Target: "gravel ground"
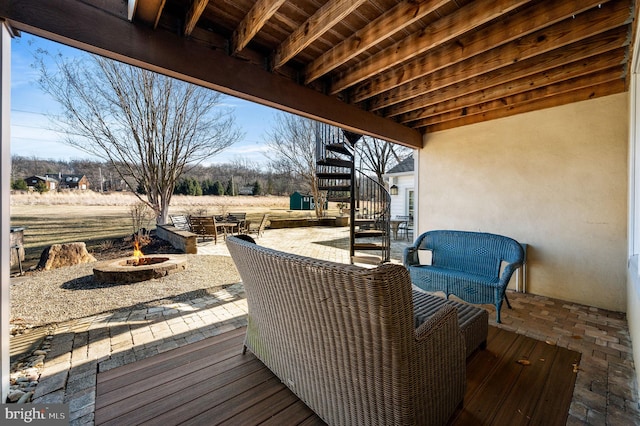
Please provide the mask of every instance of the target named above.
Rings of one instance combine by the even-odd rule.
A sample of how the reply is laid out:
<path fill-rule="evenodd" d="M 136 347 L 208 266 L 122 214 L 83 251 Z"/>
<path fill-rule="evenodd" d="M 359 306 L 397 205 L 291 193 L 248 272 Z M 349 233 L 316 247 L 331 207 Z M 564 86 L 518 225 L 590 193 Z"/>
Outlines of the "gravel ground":
<path fill-rule="evenodd" d="M 171 301 L 183 301 L 199 297 L 217 291 L 223 286 L 239 282 L 240 278 L 231 258 L 224 256 L 187 255 L 188 262 L 186 270 L 157 279 L 124 285 L 113 285 L 97 283 L 93 278 L 93 263 L 83 264 L 46 271 L 32 272 L 25 276 L 11 280 L 11 320 L 15 323 L 20 323 L 27 327 L 35 327 L 93 315 L 110 311 L 157 305 Z"/>

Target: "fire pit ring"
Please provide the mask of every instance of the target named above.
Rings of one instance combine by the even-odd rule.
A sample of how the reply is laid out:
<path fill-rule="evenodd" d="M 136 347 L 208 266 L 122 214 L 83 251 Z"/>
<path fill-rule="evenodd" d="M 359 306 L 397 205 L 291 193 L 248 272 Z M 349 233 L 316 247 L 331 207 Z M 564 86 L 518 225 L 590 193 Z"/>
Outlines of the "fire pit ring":
<path fill-rule="evenodd" d="M 164 254 L 157 255 L 145 256 L 138 258 L 133 257 L 110 260 L 97 263 L 93 268 L 94 278 L 97 282 L 103 283 L 126 284 L 160 278 L 173 273 L 181 271 L 186 269 L 187 261 L 186 256 L 182 255 Z"/>

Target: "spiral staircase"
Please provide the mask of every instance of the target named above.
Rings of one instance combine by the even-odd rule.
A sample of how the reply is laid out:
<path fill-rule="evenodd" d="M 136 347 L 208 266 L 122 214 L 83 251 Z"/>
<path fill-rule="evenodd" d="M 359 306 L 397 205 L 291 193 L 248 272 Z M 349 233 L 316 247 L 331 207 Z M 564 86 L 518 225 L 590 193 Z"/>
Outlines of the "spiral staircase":
<path fill-rule="evenodd" d="M 390 261 L 390 195 L 384 186 L 375 179 L 356 169 L 356 145 L 362 136 L 327 125 L 318 123 L 316 135 L 316 172 L 319 190 L 326 191 L 327 200 L 348 205 L 350 233 L 350 256 L 352 263 L 380 264 Z"/>

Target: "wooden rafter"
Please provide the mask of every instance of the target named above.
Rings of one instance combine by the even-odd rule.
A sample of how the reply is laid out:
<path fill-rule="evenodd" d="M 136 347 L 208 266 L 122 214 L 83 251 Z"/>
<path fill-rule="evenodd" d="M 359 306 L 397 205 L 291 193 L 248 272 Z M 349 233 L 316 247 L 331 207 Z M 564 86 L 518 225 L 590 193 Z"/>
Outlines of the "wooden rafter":
<path fill-rule="evenodd" d="M 529 44 L 553 46 L 553 42 L 559 39 L 562 43 L 563 37 L 571 39 L 573 30 L 585 26 L 596 26 L 605 30 L 622 24 L 630 19 L 629 8 L 620 2 L 607 4 L 600 9 L 596 8 L 581 14 L 577 13 L 585 8 L 598 6 L 601 2 L 597 0 L 590 1 L 578 0 L 560 3 L 556 0 L 547 0 L 541 3 L 536 4 L 519 14 L 494 23 L 480 31 L 467 35 L 454 42 L 447 43 L 425 55 L 419 56 L 393 69 L 369 79 L 364 83 L 354 88 L 350 97 L 353 103 L 358 103 L 392 89 L 410 83 L 419 78 L 488 51 L 493 51 L 499 46 L 512 42 L 510 61 L 522 60 L 521 56 L 530 53 L 525 49 Z M 380 100 L 370 102 L 370 108 L 376 109 L 386 106 Z M 552 40 L 547 40 L 547 33 L 557 33 Z M 488 60 L 488 66 L 494 65 L 494 60 Z M 526 40 L 516 41 L 526 36 Z"/>
<path fill-rule="evenodd" d="M 141 21 L 155 28 L 157 27 L 158 23 L 166 2 L 166 0 L 138 0 L 136 6 L 135 17 Z"/>
<path fill-rule="evenodd" d="M 431 116 L 427 118 L 419 120 L 414 124 L 419 127 L 424 127 L 478 114 L 485 114 L 491 111 L 499 110 L 507 106 L 512 107 L 539 99 L 556 96 L 560 96 L 571 92 L 616 81 L 623 81 L 624 70 L 621 65 L 617 65 L 591 74 L 574 78 L 520 93 L 507 96 L 494 100 Z"/>
<path fill-rule="evenodd" d="M 425 96 L 433 96 L 433 100 L 424 99 L 421 107 L 399 117 L 399 121 L 404 122 L 416 121 L 427 117 L 493 100 L 553 84 L 592 73 L 621 64 L 627 48 L 619 48 L 603 54 L 586 58 L 531 75 L 511 74 L 507 68 L 491 73 L 487 77 L 471 79 Z"/>
<path fill-rule="evenodd" d="M 578 44 L 578 50 L 590 53 L 589 47 L 599 50 L 602 43 L 610 43 L 620 47 L 628 42 L 628 36 L 626 28 L 620 26 L 620 22 L 613 22 L 608 19 L 595 22 L 588 20 L 571 19 L 566 23 L 560 23 L 499 47 L 434 72 L 397 88 L 389 92 L 372 99 L 369 104 L 370 110 L 377 110 L 394 105 L 473 77 L 488 73 L 497 69 L 527 60 L 546 53 L 551 49 L 559 50 L 557 55 L 567 58 L 571 56 L 576 49 L 573 44 Z M 579 42 L 591 37 L 595 37 L 593 41 Z M 571 27 L 573 31 L 567 32 L 566 27 Z M 603 38 L 597 36 L 605 31 Z M 624 15 L 619 17 L 624 20 Z"/>
<path fill-rule="evenodd" d="M 250 41 L 285 1 L 286 0 L 258 0 L 254 5 L 235 30 L 232 36 L 231 47 L 231 54 L 234 55 L 240 52 Z"/>
<path fill-rule="evenodd" d="M 192 4 L 187 13 L 185 21 L 184 30 L 184 36 L 190 36 L 194 29 L 197 23 L 205 9 L 209 1 L 210 0 L 193 0 Z"/>
<path fill-rule="evenodd" d="M 405 0 L 390 11 L 371 22 L 366 26 L 310 63 L 305 69 L 305 84 L 308 84 L 360 54 L 391 35 L 411 25 L 422 18 L 432 13 L 440 7 L 446 4 L 450 0 Z"/>
<path fill-rule="evenodd" d="M 531 0 L 482 0 L 473 2 L 453 13 L 444 17 L 418 33 L 411 35 L 359 64 L 356 68 L 345 72 L 332 83 L 330 93 L 335 94 L 390 68 L 462 35 L 496 18 L 529 2 Z"/>
<path fill-rule="evenodd" d="M 347 1 L 339 0 L 331 0 L 322 7 L 302 25 L 296 30 L 276 49 L 272 65 L 274 69 L 278 69 L 297 54 L 331 28 L 342 19 L 360 6 L 365 0 L 351 0 Z"/>
<path fill-rule="evenodd" d="M 565 93 L 537 99 L 508 106 L 506 105 L 499 109 L 495 109 L 482 114 L 476 114 L 469 116 L 463 116 L 456 120 L 452 120 L 439 123 L 426 127 L 427 131 L 434 132 L 445 130 L 457 127 L 510 116 L 514 115 L 567 104 L 596 98 L 624 92 L 626 89 L 626 82 L 622 79 L 618 79 L 607 83 L 580 89 Z"/>

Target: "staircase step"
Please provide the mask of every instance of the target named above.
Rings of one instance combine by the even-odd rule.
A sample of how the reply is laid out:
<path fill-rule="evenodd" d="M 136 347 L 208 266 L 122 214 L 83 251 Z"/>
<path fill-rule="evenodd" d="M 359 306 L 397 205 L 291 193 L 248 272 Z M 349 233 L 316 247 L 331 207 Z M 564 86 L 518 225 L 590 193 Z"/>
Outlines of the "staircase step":
<path fill-rule="evenodd" d="M 351 260 L 353 264 L 359 264 L 357 263 L 364 264 L 375 265 L 379 265 L 383 263 L 382 258 L 379 256 L 365 256 L 359 255 L 361 256 L 353 256 L 352 255 Z"/>
<path fill-rule="evenodd" d="M 318 166 L 319 165 L 324 166 L 335 166 L 339 167 L 350 168 L 353 166 L 353 162 L 351 161 L 344 160 L 335 158 L 327 158 L 317 161 Z"/>
<path fill-rule="evenodd" d="M 336 191 L 340 191 L 345 192 L 350 191 L 351 187 L 350 185 L 319 185 L 318 188 L 319 190 Z"/>
<path fill-rule="evenodd" d="M 330 151 L 346 155 L 353 157 L 353 153 L 351 149 L 348 148 L 345 144 L 341 143 L 332 143 L 334 144 L 329 144 L 325 145 L 326 149 Z"/>
<path fill-rule="evenodd" d="M 316 174 L 317 178 L 322 179 L 350 180 L 351 178 L 351 174 L 349 173 L 334 173 L 322 172 Z"/>
<path fill-rule="evenodd" d="M 368 229 L 370 230 L 365 230 L 355 231 L 354 236 L 356 238 L 364 238 L 379 237 L 383 237 L 387 234 L 386 233 L 385 231 L 373 229 Z"/>
<path fill-rule="evenodd" d="M 350 143 L 352 145 L 353 145 L 363 136 L 360 134 L 356 133 L 344 130 L 343 129 L 343 133 L 344 135 Z"/>
<path fill-rule="evenodd" d="M 355 251 L 356 250 L 380 250 L 383 248 L 382 244 L 378 243 L 355 243 L 353 246 Z"/>
<path fill-rule="evenodd" d="M 333 202 L 348 203 L 350 202 L 350 197 L 333 197 L 330 195 L 327 196 L 327 201 Z"/>

